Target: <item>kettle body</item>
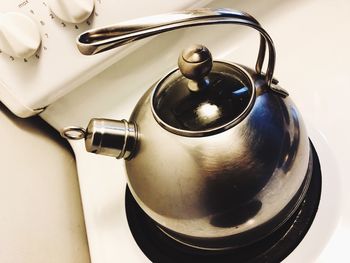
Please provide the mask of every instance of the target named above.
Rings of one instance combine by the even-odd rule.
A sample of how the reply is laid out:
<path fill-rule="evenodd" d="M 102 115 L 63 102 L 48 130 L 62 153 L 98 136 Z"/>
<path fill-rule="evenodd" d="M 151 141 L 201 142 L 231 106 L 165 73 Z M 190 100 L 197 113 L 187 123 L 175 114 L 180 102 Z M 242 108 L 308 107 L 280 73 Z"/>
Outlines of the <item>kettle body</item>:
<path fill-rule="evenodd" d="M 301 117 L 296 107 L 289 97 L 283 97 L 261 86 L 264 81 L 255 74 L 256 97 L 254 105 L 245 118 L 233 128 L 204 138 L 190 137 L 170 133 L 157 123 L 152 112 L 152 94 L 155 87 L 150 88 L 140 100 L 130 117 L 130 121 L 138 124 L 140 141 L 135 157 L 125 162 L 130 190 L 139 205 L 163 230 L 176 239 L 188 245 L 209 249 L 221 249 L 246 245 L 262 238 L 272 232 L 285 222 L 300 203 L 309 183 L 310 150 L 307 134 Z M 247 69 L 253 76 L 255 71 Z"/>
<path fill-rule="evenodd" d="M 61 134 L 70 139 L 84 139 L 87 151 L 125 159 L 129 187 L 134 198 L 145 213 L 164 233 L 181 243 L 204 250 L 223 250 L 248 245 L 272 233 L 287 221 L 302 201 L 308 188 L 312 172 L 312 161 L 309 141 L 302 117 L 286 91 L 281 88 L 273 77 L 275 61 L 275 49 L 271 38 L 256 20 L 246 13 L 225 9 L 201 9 L 163 15 L 114 25 L 88 31 L 79 36 L 77 40 L 79 50 L 86 55 L 96 54 L 127 43 L 164 32 L 185 27 L 215 24 L 237 24 L 251 27 L 260 33 L 260 46 L 255 69 L 229 62 L 213 61 L 210 53 L 205 47 L 197 45 L 185 50 L 179 57 L 179 66 L 147 90 L 136 106 L 129 120 L 91 119 L 87 129 L 68 127 Z M 262 70 L 267 46 L 268 60 L 266 74 Z M 73 136 L 70 132 L 79 132 Z"/>

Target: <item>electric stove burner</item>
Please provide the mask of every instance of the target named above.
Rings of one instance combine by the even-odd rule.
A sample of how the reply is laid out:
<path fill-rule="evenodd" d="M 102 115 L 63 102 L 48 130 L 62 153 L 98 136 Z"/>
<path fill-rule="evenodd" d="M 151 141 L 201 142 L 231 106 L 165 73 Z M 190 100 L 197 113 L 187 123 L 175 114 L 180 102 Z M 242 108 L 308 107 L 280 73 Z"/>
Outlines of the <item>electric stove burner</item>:
<path fill-rule="evenodd" d="M 290 254 L 297 246 L 305 236 L 311 225 L 318 209 L 321 191 L 321 172 L 319 160 L 316 152 L 311 143 L 313 167 L 310 185 L 304 199 L 298 208 L 290 218 L 278 229 L 268 236 L 252 244 L 246 246 L 228 250 L 215 251 L 203 250 L 190 247 L 182 244 L 171 238 L 158 228 L 156 224 L 143 212 L 134 199 L 128 188 L 126 190 L 126 212 L 129 226 L 135 240 L 140 248 L 149 259 L 153 262 L 198 262 L 207 263 L 218 262 L 222 263 L 229 262 L 247 262 L 251 263 L 272 262 L 280 262 Z"/>

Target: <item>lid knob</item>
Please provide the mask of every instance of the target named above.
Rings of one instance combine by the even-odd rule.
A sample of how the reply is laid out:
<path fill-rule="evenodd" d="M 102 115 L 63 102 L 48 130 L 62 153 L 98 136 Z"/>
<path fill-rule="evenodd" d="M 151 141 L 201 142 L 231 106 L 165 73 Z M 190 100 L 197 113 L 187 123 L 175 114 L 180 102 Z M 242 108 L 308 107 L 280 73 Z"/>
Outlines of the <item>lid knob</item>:
<path fill-rule="evenodd" d="M 205 78 L 210 72 L 212 68 L 213 64 L 212 57 L 210 52 L 204 45 L 195 44 L 183 50 L 179 57 L 178 61 L 178 65 L 181 72 L 185 77 L 191 80 L 188 85 L 190 90 L 197 91 L 201 89 L 206 83 Z"/>

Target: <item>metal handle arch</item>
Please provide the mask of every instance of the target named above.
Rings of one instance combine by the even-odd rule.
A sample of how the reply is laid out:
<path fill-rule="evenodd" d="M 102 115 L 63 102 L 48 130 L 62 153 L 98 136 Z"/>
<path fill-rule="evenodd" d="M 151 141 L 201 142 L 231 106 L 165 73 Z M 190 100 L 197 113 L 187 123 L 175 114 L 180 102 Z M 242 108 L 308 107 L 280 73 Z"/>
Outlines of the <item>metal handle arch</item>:
<path fill-rule="evenodd" d="M 272 82 L 276 58 L 276 54 L 273 42 L 270 36 L 261 26 L 257 20 L 248 14 L 238 11 L 227 9 L 198 9 L 187 11 L 170 13 L 161 15 L 147 17 L 123 22 L 113 25 L 90 30 L 83 33 L 77 37 L 77 46 L 81 53 L 87 55 L 91 55 L 106 51 L 135 41 L 159 34 L 165 32 L 187 27 L 220 24 L 236 24 L 250 27 L 256 30 L 260 33 L 260 44 L 259 51 L 255 68 L 258 74 L 262 74 L 262 67 L 265 59 L 266 43 L 268 47 L 268 61 L 265 79 L 269 88 Z"/>

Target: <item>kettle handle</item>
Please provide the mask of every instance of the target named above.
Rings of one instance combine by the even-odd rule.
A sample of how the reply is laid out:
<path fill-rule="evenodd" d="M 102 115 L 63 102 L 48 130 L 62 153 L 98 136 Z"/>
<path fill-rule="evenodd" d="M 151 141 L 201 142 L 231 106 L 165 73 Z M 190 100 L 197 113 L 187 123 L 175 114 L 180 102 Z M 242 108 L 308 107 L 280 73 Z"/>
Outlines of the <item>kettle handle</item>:
<path fill-rule="evenodd" d="M 214 24 L 237 24 L 251 27 L 260 32 L 260 44 L 258 56 L 255 69 L 260 75 L 264 61 L 267 42 L 269 53 L 269 57 L 265 79 L 269 88 L 272 82 L 276 56 L 273 42 L 271 38 L 265 30 L 261 26 L 257 20 L 248 14 L 239 11 L 227 9 L 198 9 L 191 10 L 141 18 L 123 22 L 113 25 L 90 30 L 83 33 L 77 37 L 77 45 L 80 52 L 85 55 L 91 55 L 106 51 L 135 41 L 169 31 L 192 26 L 200 26 Z"/>

